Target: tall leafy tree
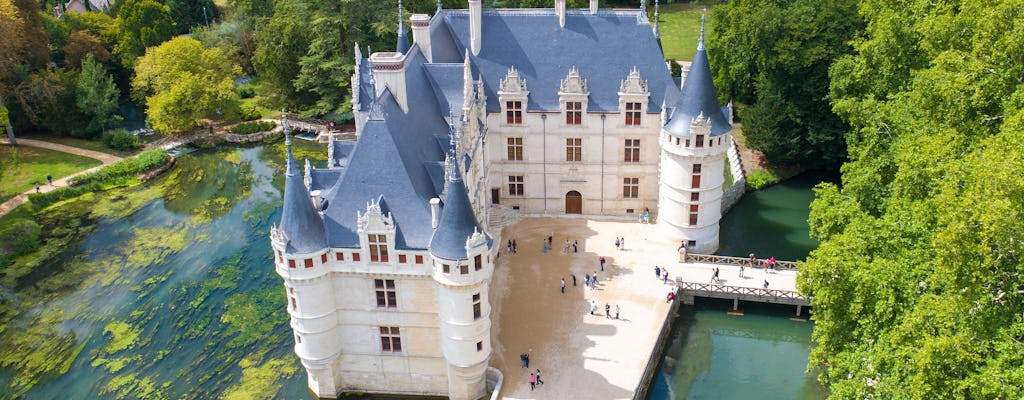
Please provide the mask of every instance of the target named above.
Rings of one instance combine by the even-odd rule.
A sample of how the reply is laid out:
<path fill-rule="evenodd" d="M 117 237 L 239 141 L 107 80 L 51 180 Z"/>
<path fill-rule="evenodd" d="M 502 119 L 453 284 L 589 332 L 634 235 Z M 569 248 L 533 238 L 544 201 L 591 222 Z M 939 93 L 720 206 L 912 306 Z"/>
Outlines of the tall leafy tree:
<path fill-rule="evenodd" d="M 165 4 L 169 9 L 172 20 L 175 21 L 178 33 L 182 34 L 189 33 L 194 26 L 204 26 L 208 23 L 212 23 L 217 19 L 218 15 L 217 8 L 212 0 L 166 0 Z"/>
<path fill-rule="evenodd" d="M 147 114 L 156 130 L 166 132 L 185 130 L 198 126 L 203 119 L 237 114 L 239 110 L 239 98 L 232 79 L 240 72 L 240 67 L 232 64 L 222 50 L 217 48 L 207 49 L 199 42 L 189 37 L 177 37 L 156 47 L 148 49 L 145 55 L 138 60 L 132 85 L 133 97 L 145 99 Z"/>
<path fill-rule="evenodd" d="M 253 59 L 253 65 L 260 78 L 260 83 L 276 105 L 305 108 L 314 103 L 315 99 L 310 92 L 297 90 L 294 82 L 299 73 L 299 62 L 308 50 L 312 34 L 307 26 L 311 11 L 305 2 L 293 1 L 281 1 L 277 4 L 275 13 L 256 34 L 256 49 Z"/>
<path fill-rule="evenodd" d="M 21 47 L 25 44 L 23 40 L 24 32 L 23 27 L 24 23 L 20 17 L 18 8 L 9 0 L 0 0 L 0 36 L 6 40 L 0 40 L 0 122 L 4 127 L 10 143 L 16 146 L 16 140 L 10 118 L 10 113 L 5 100 L 10 98 L 11 92 L 11 81 L 15 73 L 15 68 L 19 59 L 18 54 L 22 52 Z"/>
<path fill-rule="evenodd" d="M 844 136 L 848 126 L 832 112 L 827 96 L 829 89 L 828 69 L 834 59 L 853 50 L 848 44 L 861 27 L 855 0 L 823 0 L 767 1 L 739 0 L 714 8 L 712 15 L 716 22 L 710 35 L 708 51 L 721 95 L 749 105 L 739 111 L 748 145 L 763 152 L 770 161 L 786 164 L 799 164 L 811 167 L 833 167 L 845 159 Z"/>
<path fill-rule="evenodd" d="M 118 98 L 120 94 L 113 81 L 101 64 L 96 61 L 92 54 L 87 54 L 78 80 L 76 96 L 76 105 L 80 111 L 89 117 L 89 123 L 85 130 L 90 133 L 97 133 L 122 119 L 117 113 L 118 109 Z"/>
<path fill-rule="evenodd" d="M 146 48 L 160 44 L 174 36 L 176 32 L 175 24 L 167 7 L 153 0 L 125 0 L 119 11 L 117 19 L 117 26 L 119 37 L 115 52 L 122 59 L 122 64 L 129 67 L 134 65 L 137 58 L 145 53 Z"/>
<path fill-rule="evenodd" d="M 76 69 L 81 68 L 83 62 L 87 56 L 91 56 L 94 61 L 104 65 L 110 58 L 110 54 L 103 46 L 98 37 L 85 31 L 76 31 L 71 33 L 63 49 L 66 68 Z"/>
<path fill-rule="evenodd" d="M 798 288 L 810 297 L 816 318 L 811 364 L 822 368 L 821 380 L 830 386 L 832 398 L 1024 398 L 1024 280 L 1024 183 L 1018 177 L 1024 165 L 1024 63 L 1024 3 L 1015 0 L 903 1 L 864 0 L 858 10 L 867 22 L 866 34 L 853 42 L 855 52 L 836 61 L 830 70 L 833 109 L 852 126 L 848 139 L 850 161 L 843 166 L 842 186 L 824 185 L 817 188 L 810 219 L 812 234 L 821 241 L 798 275 Z"/>

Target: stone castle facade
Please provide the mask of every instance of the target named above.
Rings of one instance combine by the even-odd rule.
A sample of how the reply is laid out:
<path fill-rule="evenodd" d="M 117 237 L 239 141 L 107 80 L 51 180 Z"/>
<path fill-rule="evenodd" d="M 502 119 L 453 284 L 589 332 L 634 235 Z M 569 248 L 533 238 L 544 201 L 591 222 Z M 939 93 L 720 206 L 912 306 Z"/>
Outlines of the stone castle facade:
<path fill-rule="evenodd" d="M 500 226 L 492 226 L 491 210 L 514 210 L 524 214 L 640 217 L 646 210 L 664 234 L 687 244 L 691 251 L 713 253 L 717 248 L 727 151 L 731 148 L 731 108 L 719 105 L 702 39 L 689 72 L 681 83 L 672 77 L 664 61 L 657 23 L 648 20 L 646 10 L 599 9 L 593 0 L 589 9 L 566 9 L 564 0 L 555 0 L 553 9 L 483 10 L 480 0 L 468 0 L 469 9 L 411 16 L 413 42 L 408 41 L 402 21 L 396 51 L 362 55 L 357 44 L 352 100 L 359 139 L 354 143 L 331 140 L 326 168 L 300 168 L 289 151 L 281 223 L 270 232 L 276 271 L 284 280 L 296 351 L 308 373 L 310 389 L 318 396 L 330 398 L 347 391 L 446 396 L 455 399 L 478 399 L 486 394 L 491 347 L 489 289 Z"/>

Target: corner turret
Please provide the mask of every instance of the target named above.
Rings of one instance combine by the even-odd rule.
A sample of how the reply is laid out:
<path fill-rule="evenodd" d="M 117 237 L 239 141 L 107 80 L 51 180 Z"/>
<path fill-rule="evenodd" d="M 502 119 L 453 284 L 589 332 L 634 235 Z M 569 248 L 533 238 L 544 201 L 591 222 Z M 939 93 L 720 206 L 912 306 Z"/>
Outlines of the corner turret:
<path fill-rule="evenodd" d="M 704 18 L 702 15 L 701 31 L 697 49 L 689 71 L 684 80 L 680 97 L 673 113 L 664 129 L 668 134 L 678 137 L 691 136 L 691 125 L 700 117 L 709 119 L 711 128 L 710 135 L 716 136 L 728 133 L 732 128 L 718 101 L 718 96 L 714 84 L 704 43 Z"/>
<path fill-rule="evenodd" d="M 285 133 L 287 153 L 287 160 L 284 196 L 281 220 L 277 229 L 284 237 L 286 252 L 290 254 L 307 254 L 324 250 L 327 246 L 325 227 L 322 218 L 314 207 L 303 181 L 303 176 L 295 160 L 291 146 L 291 140 L 286 117 L 283 117 L 282 123 Z"/>

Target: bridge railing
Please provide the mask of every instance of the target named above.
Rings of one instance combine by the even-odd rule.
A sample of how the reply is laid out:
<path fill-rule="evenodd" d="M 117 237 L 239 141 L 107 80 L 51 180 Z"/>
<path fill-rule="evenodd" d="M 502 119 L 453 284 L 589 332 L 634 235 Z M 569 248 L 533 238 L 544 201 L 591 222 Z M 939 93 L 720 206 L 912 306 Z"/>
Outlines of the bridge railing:
<path fill-rule="evenodd" d="M 691 292 L 696 295 L 717 293 L 724 294 L 750 296 L 762 298 L 777 298 L 797 300 L 807 302 L 806 298 L 796 291 L 762 288 L 731 286 L 709 283 L 685 282 L 676 281 L 681 290 Z"/>
<path fill-rule="evenodd" d="M 690 253 L 686 255 L 686 261 L 690 262 L 725 265 L 750 267 L 750 258 L 697 254 Z M 797 270 L 797 262 L 791 261 L 784 261 L 776 260 L 775 269 L 780 270 Z M 767 267 L 769 263 L 767 259 L 755 259 L 754 267 L 759 268 Z"/>

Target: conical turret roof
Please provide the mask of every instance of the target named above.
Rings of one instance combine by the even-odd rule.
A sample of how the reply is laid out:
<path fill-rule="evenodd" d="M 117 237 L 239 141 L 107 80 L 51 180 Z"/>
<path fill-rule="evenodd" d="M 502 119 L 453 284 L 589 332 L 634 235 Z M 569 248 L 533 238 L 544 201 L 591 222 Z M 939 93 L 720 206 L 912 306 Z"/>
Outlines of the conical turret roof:
<path fill-rule="evenodd" d="M 704 43 L 703 16 L 701 33 L 697 49 L 690 68 L 682 87 L 682 91 L 675 109 L 670 119 L 663 129 L 675 136 L 690 136 L 690 124 L 696 117 L 710 118 L 711 124 L 711 137 L 724 134 L 730 131 L 731 127 L 718 102 L 718 96 L 714 84 Z"/>
<path fill-rule="evenodd" d="M 429 249 L 430 253 L 437 257 L 450 260 L 467 260 L 466 241 L 475 232 L 483 232 L 474 215 L 467 191 L 457 165 L 451 168 L 450 177 L 446 183 L 446 199 L 437 228 L 434 232 L 430 242 Z M 453 158 L 451 162 L 456 162 Z"/>
<path fill-rule="evenodd" d="M 400 0 L 398 4 L 399 10 L 399 17 L 398 34 L 396 46 L 396 52 L 404 54 L 408 51 L 410 47 L 410 43 L 406 34 L 406 31 L 404 23 L 404 15 L 402 7 L 402 3 Z"/>
<path fill-rule="evenodd" d="M 326 233 L 323 220 L 312 204 L 310 196 L 305 187 L 292 151 L 290 135 L 285 123 L 285 129 L 287 153 L 287 161 L 283 207 L 279 229 L 284 232 L 288 239 L 286 251 L 291 254 L 304 254 L 319 251 L 327 247 Z"/>

